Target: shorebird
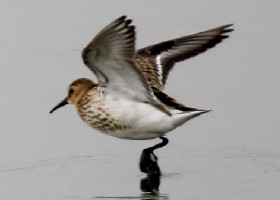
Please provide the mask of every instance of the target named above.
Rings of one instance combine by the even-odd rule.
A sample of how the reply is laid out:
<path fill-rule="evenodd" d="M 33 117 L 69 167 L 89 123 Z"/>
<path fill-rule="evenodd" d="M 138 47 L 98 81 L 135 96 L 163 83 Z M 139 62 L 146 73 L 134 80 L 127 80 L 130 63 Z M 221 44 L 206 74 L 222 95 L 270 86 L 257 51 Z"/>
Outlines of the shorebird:
<path fill-rule="evenodd" d="M 76 106 L 78 113 L 83 120 L 94 128 L 106 134 L 123 139 L 140 140 L 144 140 L 156 138 L 161 138 L 164 142 L 151 150 L 164 146 L 168 143 L 168 139 L 163 136 L 169 132 L 191 119 L 209 111 L 207 110 L 188 107 L 179 102 L 165 93 L 164 89 L 168 75 L 175 63 L 195 56 L 213 47 L 224 39 L 230 37 L 226 34 L 232 31 L 231 24 L 222 26 L 202 32 L 163 42 L 140 49 L 135 51 L 135 26 L 131 25 L 132 20 L 123 15 L 105 27 L 84 49 L 82 53 L 82 57 L 85 65 L 95 74 L 98 80 L 98 84 L 86 78 L 79 78 L 70 84 L 67 97 L 50 111 L 50 113 L 67 104 L 72 104 Z"/>

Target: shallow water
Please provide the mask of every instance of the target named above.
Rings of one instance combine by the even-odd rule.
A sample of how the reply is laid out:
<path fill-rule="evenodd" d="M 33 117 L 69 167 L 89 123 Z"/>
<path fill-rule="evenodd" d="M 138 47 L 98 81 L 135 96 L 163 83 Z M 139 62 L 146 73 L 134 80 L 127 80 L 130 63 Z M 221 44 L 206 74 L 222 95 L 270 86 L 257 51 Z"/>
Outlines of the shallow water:
<path fill-rule="evenodd" d="M 133 145 L 125 144 L 127 148 L 125 150 L 121 141 L 114 144 L 113 140 L 99 136 L 100 141 L 93 142 L 93 144 L 102 141 L 113 148 L 104 148 L 102 153 L 98 152 L 86 155 L 80 152 L 80 155 L 69 155 L 51 156 L 56 158 L 29 161 L 3 165 L 1 167 L 1 194 L 2 198 L 25 199 L 182 199 L 186 198 L 197 199 L 220 199 L 246 196 L 251 199 L 259 195 L 267 195 L 273 198 L 278 195 L 278 176 L 280 172 L 278 154 L 273 155 L 271 151 L 253 150 L 223 147 L 217 148 L 206 148 L 176 145 L 174 140 L 166 149 L 158 150 L 159 162 L 163 174 L 160 180 L 160 185 L 151 186 L 152 182 L 148 183 L 144 180 L 146 176 L 140 172 L 137 165 L 140 153 L 138 146 L 133 148 Z M 151 192 L 145 192 L 143 184 L 145 182 L 147 187 Z M 159 188 L 158 192 L 152 189 L 153 188 Z M 182 136 L 176 135 L 178 139 Z M 85 145 L 89 145 L 86 141 Z"/>

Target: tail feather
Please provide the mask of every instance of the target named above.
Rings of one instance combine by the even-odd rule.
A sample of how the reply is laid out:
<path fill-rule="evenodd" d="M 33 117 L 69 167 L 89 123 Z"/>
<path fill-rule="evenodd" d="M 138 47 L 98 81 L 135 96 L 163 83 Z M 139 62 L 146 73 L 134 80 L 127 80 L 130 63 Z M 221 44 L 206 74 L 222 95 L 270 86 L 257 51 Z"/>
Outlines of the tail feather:
<path fill-rule="evenodd" d="M 172 116 L 175 118 L 174 123 L 175 127 L 181 126 L 183 124 L 187 121 L 188 121 L 200 115 L 211 111 L 212 110 L 198 110 L 194 111 L 189 111 L 178 113 Z"/>
<path fill-rule="evenodd" d="M 210 110 L 205 110 L 189 107 L 186 106 L 180 103 L 175 99 L 169 96 L 165 93 L 153 87 L 154 94 L 157 98 L 161 102 L 171 108 L 177 110 L 185 112 L 194 111 L 204 111 L 208 112 Z"/>
<path fill-rule="evenodd" d="M 161 102 L 168 107 L 173 119 L 173 128 L 175 128 L 182 125 L 183 124 L 187 121 L 200 115 L 212 111 L 210 110 L 198 109 L 196 108 L 188 107 L 180 103 L 175 99 L 169 96 L 163 92 L 153 87 L 152 87 L 154 94 L 160 102 Z"/>

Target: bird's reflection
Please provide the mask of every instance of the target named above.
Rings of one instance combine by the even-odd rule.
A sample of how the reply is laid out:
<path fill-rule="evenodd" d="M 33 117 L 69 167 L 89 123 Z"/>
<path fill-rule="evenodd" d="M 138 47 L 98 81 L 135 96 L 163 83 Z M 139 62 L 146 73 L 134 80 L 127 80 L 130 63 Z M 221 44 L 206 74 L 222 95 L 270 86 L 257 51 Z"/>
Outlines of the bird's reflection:
<path fill-rule="evenodd" d="M 145 173 L 146 173 L 146 177 L 141 179 L 140 182 L 140 189 L 142 192 L 140 196 L 98 196 L 94 198 L 98 199 L 133 199 L 154 200 L 164 200 L 169 199 L 168 195 L 163 195 L 159 193 L 159 189 L 161 176 L 161 172 L 160 168 L 158 164 L 158 157 L 154 154 L 154 150 L 162 147 L 168 144 L 168 139 L 164 137 L 159 137 L 163 141 L 151 147 L 144 149 L 143 150 L 140 159 L 139 166 L 141 171 Z"/>
<path fill-rule="evenodd" d="M 141 171 L 147 174 L 147 177 L 141 179 L 140 184 L 140 188 L 142 192 L 147 193 L 154 194 L 158 194 L 159 190 L 161 174 L 161 172 L 160 168 L 158 164 L 158 158 L 154 153 L 153 151 L 164 146 L 168 144 L 168 139 L 164 137 L 161 137 L 162 141 L 162 142 L 157 144 L 154 146 L 147 148 L 143 150 L 140 159 L 139 166 Z"/>
<path fill-rule="evenodd" d="M 147 177 L 146 177 L 142 179 L 141 178 L 140 184 L 140 188 L 142 192 L 146 193 L 155 194 L 155 195 L 158 194 L 159 190 L 160 182 L 160 174 L 155 174 L 151 175 L 147 175 Z"/>

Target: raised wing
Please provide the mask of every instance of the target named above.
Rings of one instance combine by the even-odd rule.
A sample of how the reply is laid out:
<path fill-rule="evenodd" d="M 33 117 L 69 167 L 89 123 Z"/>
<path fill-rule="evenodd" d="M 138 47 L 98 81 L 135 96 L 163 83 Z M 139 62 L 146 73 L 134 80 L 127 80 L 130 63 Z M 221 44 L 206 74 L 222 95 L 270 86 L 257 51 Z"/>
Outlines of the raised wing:
<path fill-rule="evenodd" d="M 170 115 L 167 109 L 164 105 L 157 101 L 145 77 L 138 67 L 136 67 L 133 59 L 135 54 L 135 27 L 131 24 L 132 20 L 126 18 L 126 16 L 122 16 L 114 21 L 103 29 L 88 45 L 82 52 L 82 57 L 87 67 L 95 73 L 99 82 L 99 86 L 105 88 L 105 95 L 109 94 L 116 97 L 133 99 L 133 100 L 141 102 L 150 103 L 163 112 Z"/>
<path fill-rule="evenodd" d="M 134 59 L 138 67 L 142 70 L 148 81 L 151 86 L 156 88 L 161 91 L 163 91 L 168 75 L 170 71 L 173 67 L 175 63 L 195 56 L 213 47 L 224 39 L 230 37 L 226 33 L 233 31 L 231 23 L 228 25 L 222 26 L 202 32 L 186 36 L 181 37 L 176 39 L 163 42 L 140 49 L 137 52 Z"/>
<path fill-rule="evenodd" d="M 88 45 L 83 51 L 82 56 L 84 62 L 87 66 L 90 69 L 95 73 L 99 81 L 99 86 L 106 88 L 106 92 L 118 96 L 127 96 L 125 97 L 136 99 L 143 102 L 152 102 L 151 90 L 145 78 L 140 70 L 135 65 L 133 59 L 135 52 L 135 27 L 131 25 L 131 20 L 126 18 L 126 16 L 122 16 L 114 21 L 103 29 Z"/>

